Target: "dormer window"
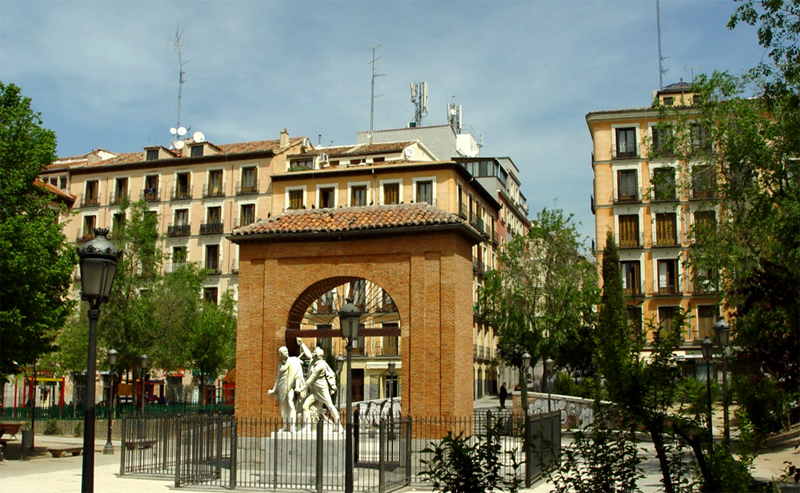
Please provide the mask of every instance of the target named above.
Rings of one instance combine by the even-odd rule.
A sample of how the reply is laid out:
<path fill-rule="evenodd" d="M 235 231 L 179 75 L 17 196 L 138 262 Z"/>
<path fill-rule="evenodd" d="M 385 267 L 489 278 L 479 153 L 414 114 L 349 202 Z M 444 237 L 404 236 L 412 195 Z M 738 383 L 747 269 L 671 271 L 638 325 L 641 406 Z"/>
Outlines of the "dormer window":
<path fill-rule="evenodd" d="M 159 156 L 159 152 L 158 149 L 147 149 L 146 152 L 146 160 L 148 161 L 157 160 Z"/>
<path fill-rule="evenodd" d="M 674 98 L 672 97 L 665 97 L 664 96 L 663 101 L 664 106 L 673 106 L 674 102 Z"/>
<path fill-rule="evenodd" d="M 313 159 L 309 158 L 305 159 L 301 159 L 295 160 L 290 161 L 290 165 L 289 170 L 292 171 L 299 171 L 310 170 L 314 168 L 313 163 Z"/>
<path fill-rule="evenodd" d="M 203 155 L 203 145 L 196 145 L 191 147 L 191 157 L 202 157 Z"/>

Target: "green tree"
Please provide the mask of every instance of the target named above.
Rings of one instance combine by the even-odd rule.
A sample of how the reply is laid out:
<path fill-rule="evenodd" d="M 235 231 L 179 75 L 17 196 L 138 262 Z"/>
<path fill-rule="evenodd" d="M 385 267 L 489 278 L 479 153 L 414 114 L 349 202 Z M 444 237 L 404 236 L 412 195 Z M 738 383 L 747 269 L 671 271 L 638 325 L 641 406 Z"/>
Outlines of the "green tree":
<path fill-rule="evenodd" d="M 63 225 L 57 222 L 58 207 L 54 207 L 54 197 L 40 184 L 35 183 L 38 176 L 55 158 L 56 134 L 42 127 L 40 115 L 31 109 L 30 99 L 23 96 L 17 85 L 0 83 L 0 252 L 0 329 L 0 376 L 17 373 L 53 349 L 56 334 L 70 313 L 72 304 L 68 297 L 72 274 L 78 257 L 63 235 Z"/>
<path fill-rule="evenodd" d="M 598 296 L 596 269 L 581 253 L 581 240 L 571 215 L 567 216 L 560 210 L 544 209 L 538 213 L 527 235 L 514 237 L 500 255 L 498 269 L 486 274 L 483 287 L 479 291 L 479 313 L 494 329 L 498 339 L 497 345 L 500 357 L 509 365 L 520 366 L 522 354 L 527 351 L 532 357 L 532 364 L 550 355 L 559 365 L 576 365 L 580 358 L 572 358 L 561 349 L 568 345 L 577 346 L 575 342 L 585 328 L 593 325 L 593 308 Z"/>

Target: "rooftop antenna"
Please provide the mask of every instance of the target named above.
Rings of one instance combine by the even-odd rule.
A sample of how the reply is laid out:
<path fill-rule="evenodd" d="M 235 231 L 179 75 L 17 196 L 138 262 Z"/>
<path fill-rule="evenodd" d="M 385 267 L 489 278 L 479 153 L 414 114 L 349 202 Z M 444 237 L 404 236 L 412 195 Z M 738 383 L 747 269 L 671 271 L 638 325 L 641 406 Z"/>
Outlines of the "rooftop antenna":
<path fill-rule="evenodd" d="M 455 134 L 460 134 L 462 125 L 462 109 L 461 105 L 456 104 L 455 101 L 458 95 L 453 95 L 451 98 L 451 103 L 447 103 L 447 114 L 448 122 L 452 128 Z"/>
<path fill-rule="evenodd" d="M 182 99 L 182 85 L 186 82 L 184 78 L 185 73 L 183 69 L 185 63 L 182 61 L 182 51 L 184 47 L 181 43 L 181 36 L 182 32 L 179 27 L 176 30 L 174 45 L 178 55 L 179 67 L 179 82 L 178 95 L 177 118 L 177 123 L 175 128 L 182 128 L 180 124 Z"/>
<path fill-rule="evenodd" d="M 418 127 L 422 126 L 422 118 L 428 114 L 428 85 L 426 81 L 410 84 L 411 96 L 411 101 L 415 106 L 415 110 L 414 121 L 408 126 L 413 127 Z"/>
<path fill-rule="evenodd" d="M 663 75 L 669 70 L 663 68 L 662 62 L 668 58 L 662 56 L 661 33 L 660 10 L 660 4 L 659 0 L 656 0 L 657 26 L 658 49 L 659 77 L 659 90 L 663 90 Z"/>
<path fill-rule="evenodd" d="M 371 49 L 372 51 L 372 59 L 370 63 L 372 67 L 371 72 L 371 97 L 370 116 L 369 139 L 370 145 L 373 141 L 373 130 L 374 114 L 375 88 L 375 79 L 380 76 L 384 76 L 386 74 L 376 74 L 375 69 L 375 62 L 381 58 L 376 58 L 375 54 L 376 50 L 383 45 L 377 45 Z"/>

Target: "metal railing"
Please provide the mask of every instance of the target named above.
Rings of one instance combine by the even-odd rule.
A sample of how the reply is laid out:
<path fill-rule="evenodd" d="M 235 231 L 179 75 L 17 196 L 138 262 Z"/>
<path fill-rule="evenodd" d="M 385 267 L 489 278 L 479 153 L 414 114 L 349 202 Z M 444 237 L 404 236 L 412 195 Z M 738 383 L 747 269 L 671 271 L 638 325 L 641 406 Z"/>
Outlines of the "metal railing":
<path fill-rule="evenodd" d="M 280 419 L 242 418 L 225 415 L 143 416 L 123 416 L 121 427 L 120 475 L 168 478 L 174 481 L 174 486 L 215 487 L 230 489 L 340 491 L 344 488 L 345 438 L 343 429 L 323 418 L 295 431 L 282 431 Z M 522 416 L 506 412 L 482 411 L 466 417 L 417 419 L 392 414 L 353 414 L 354 450 L 354 490 L 384 493 L 413 484 L 424 484 L 422 459 L 431 457 L 425 449 L 436 447 L 447 435 L 456 436 L 460 433 L 478 440 L 486 440 L 488 429 L 497 432 L 495 438 L 501 447 L 500 466 L 504 475 L 516 475 L 528 486 L 557 463 L 561 447 L 560 412 Z M 511 451 L 523 467 L 518 467 L 511 461 Z"/>
<path fill-rule="evenodd" d="M 191 224 L 184 224 L 180 225 L 168 225 L 168 236 L 186 236 L 191 234 Z"/>
<path fill-rule="evenodd" d="M 146 188 L 141 191 L 140 195 L 140 199 L 150 202 L 157 202 L 161 201 L 161 191 L 157 188 Z"/>
<path fill-rule="evenodd" d="M 213 223 L 202 223 L 200 226 L 200 234 L 220 234 L 224 232 L 224 223 L 220 222 Z"/>

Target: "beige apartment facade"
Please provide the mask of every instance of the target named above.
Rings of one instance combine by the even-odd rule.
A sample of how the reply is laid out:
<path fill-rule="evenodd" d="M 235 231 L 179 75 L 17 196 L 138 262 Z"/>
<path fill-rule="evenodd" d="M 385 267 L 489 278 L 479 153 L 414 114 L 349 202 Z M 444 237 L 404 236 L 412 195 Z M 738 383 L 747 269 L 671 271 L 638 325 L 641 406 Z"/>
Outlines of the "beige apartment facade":
<path fill-rule="evenodd" d="M 618 247 L 630 325 L 641 326 L 651 321 L 656 324 L 669 324 L 679 307 L 691 317 L 679 357 L 696 358 L 699 354 L 699 342 L 713 335 L 713 326 L 720 313 L 708 276 L 697 275 L 687 264 L 693 229 L 699 225 L 716 221 L 717 211 L 706 202 L 709 197 L 708 180 L 714 176 L 713 171 L 691 159 L 678 159 L 660 146 L 663 141 L 658 134 L 659 106 L 683 106 L 690 116 L 694 99 L 688 84 L 679 83 L 654 93 L 653 104 L 647 107 L 593 112 L 585 116 L 593 142 L 592 165 L 594 173 L 592 207 L 595 218 L 595 249 L 599 268 L 606 243 L 607 232 L 611 231 Z M 692 145 L 706 146 L 705 135 L 700 128 L 692 128 Z"/>

